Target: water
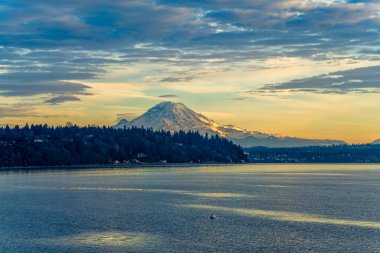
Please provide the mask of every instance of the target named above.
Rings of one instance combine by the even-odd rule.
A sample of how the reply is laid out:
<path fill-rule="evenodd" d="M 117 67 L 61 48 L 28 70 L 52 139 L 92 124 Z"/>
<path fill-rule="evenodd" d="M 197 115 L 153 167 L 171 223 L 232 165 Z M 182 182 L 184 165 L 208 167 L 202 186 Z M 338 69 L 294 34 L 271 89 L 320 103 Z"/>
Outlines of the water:
<path fill-rule="evenodd" d="M 380 165 L 242 165 L 238 166 L 225 166 L 99 170 L 44 171 L 36 172 L 0 172 L 0 252 L 181 252 L 380 252 Z M 216 219 L 210 219 L 210 214 L 215 214 Z"/>

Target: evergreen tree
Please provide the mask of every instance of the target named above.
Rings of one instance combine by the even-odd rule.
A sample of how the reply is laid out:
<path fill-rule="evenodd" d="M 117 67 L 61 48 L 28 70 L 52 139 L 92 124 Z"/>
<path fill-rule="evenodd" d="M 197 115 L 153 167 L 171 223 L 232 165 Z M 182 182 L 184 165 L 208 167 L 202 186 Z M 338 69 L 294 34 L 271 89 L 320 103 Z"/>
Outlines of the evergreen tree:
<path fill-rule="evenodd" d="M 87 165 L 92 164 L 108 164 L 120 161 L 138 160 L 142 162 L 157 162 L 165 160 L 170 163 L 205 162 L 216 162 L 221 163 L 247 161 L 242 148 L 225 139 L 215 136 L 205 137 L 196 132 L 182 132 L 174 133 L 134 127 L 130 129 L 116 129 L 108 127 L 99 127 L 93 126 L 81 127 L 71 124 L 65 126 L 51 127 L 44 125 L 26 125 L 20 129 L 20 126 L 0 128 L 0 167 L 25 166 Z"/>

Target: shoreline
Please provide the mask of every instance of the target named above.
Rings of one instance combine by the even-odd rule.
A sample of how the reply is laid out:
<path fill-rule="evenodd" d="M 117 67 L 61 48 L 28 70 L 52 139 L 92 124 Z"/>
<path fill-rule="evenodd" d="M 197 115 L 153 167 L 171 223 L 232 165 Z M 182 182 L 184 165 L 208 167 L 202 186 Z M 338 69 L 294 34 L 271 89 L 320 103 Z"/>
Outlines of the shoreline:
<path fill-rule="evenodd" d="M 119 169 L 142 168 L 153 168 L 155 167 L 160 168 L 183 167 L 190 167 L 213 166 L 229 166 L 249 164 L 250 163 L 177 163 L 157 164 L 147 163 L 145 164 L 118 164 L 120 165 L 110 164 L 80 165 L 71 165 L 49 166 L 32 166 L 24 167 L 26 166 L 20 167 L 0 167 L 0 172 L 5 171 L 33 171 L 54 170 L 70 170 L 101 169 Z"/>
<path fill-rule="evenodd" d="M 331 164 L 338 165 L 380 165 L 380 163 L 352 163 L 348 162 L 344 163 L 285 163 L 252 163 L 246 163 L 178 163 L 156 164 L 149 163 L 143 164 L 117 164 L 119 165 L 111 164 L 105 164 L 83 165 L 72 165 L 50 166 L 45 166 L 11 167 L 0 167 L 0 172 L 15 171 L 33 171 L 64 170 L 75 170 L 98 169 L 111 169 L 109 170 L 118 169 L 124 169 L 147 168 L 161 168 L 184 167 L 221 166 L 251 165 L 327 165 Z"/>

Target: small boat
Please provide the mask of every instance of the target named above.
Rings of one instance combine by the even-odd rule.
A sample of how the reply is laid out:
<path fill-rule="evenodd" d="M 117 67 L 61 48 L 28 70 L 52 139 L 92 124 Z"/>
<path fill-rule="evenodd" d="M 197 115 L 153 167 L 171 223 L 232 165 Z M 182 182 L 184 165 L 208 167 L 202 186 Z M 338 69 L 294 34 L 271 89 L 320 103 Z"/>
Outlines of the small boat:
<path fill-rule="evenodd" d="M 215 214 L 211 214 L 210 219 L 212 220 L 216 219 L 216 215 Z"/>

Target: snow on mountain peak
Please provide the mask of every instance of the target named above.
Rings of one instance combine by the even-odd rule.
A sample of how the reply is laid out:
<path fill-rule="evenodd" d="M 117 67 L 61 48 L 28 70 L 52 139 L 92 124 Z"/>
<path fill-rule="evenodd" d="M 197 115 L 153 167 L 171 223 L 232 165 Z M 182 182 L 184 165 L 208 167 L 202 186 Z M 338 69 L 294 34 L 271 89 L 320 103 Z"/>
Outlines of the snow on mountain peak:
<path fill-rule="evenodd" d="M 140 127 L 152 128 L 156 130 L 162 130 L 174 132 L 182 130 L 185 131 L 198 131 L 202 134 L 208 133 L 211 134 L 217 134 L 224 136 L 224 134 L 218 131 L 217 127 L 215 122 L 207 118 L 201 114 L 195 112 L 187 107 L 181 103 L 177 103 L 166 101 L 167 102 L 162 102 L 151 108 L 146 112 L 140 116 L 133 120 L 125 124 L 121 122 L 115 126 L 118 128 L 135 126 Z"/>
<path fill-rule="evenodd" d="M 115 127 L 117 128 L 132 127 L 140 127 L 151 128 L 155 130 L 163 130 L 173 132 L 177 132 L 181 130 L 186 131 L 197 131 L 202 134 L 217 134 L 222 137 L 225 137 L 243 146 L 307 146 L 345 144 L 341 141 L 329 140 L 317 140 L 303 139 L 292 137 L 281 137 L 274 135 L 256 131 L 251 131 L 231 125 L 221 125 L 201 114 L 195 112 L 187 107 L 182 103 L 176 103 L 169 101 L 165 101 L 156 105 L 140 116 L 128 122 L 128 121 L 121 120 Z"/>

